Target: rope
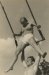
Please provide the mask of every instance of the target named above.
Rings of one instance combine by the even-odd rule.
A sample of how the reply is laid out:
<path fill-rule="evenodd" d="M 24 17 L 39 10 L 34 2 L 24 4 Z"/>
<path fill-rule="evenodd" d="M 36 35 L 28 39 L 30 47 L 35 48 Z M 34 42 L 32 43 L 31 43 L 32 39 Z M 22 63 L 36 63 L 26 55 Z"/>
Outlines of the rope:
<path fill-rule="evenodd" d="M 13 30 L 10 22 L 7 15 L 3 5 L 2 4 L 0 0 L 0 4 L 2 8 L 6 18 L 11 30 L 12 31 L 15 43 L 16 47 L 18 45 L 16 39 L 15 34 L 14 36 L 14 31 Z"/>
<path fill-rule="evenodd" d="M 43 37 L 42 31 L 38 28 L 37 24 L 38 25 L 36 20 L 31 9 L 27 0 L 26 1 L 27 5 L 31 14 L 32 17 L 34 21 L 38 31 L 42 39 L 41 41 L 44 41 L 45 39 L 44 35 Z"/>

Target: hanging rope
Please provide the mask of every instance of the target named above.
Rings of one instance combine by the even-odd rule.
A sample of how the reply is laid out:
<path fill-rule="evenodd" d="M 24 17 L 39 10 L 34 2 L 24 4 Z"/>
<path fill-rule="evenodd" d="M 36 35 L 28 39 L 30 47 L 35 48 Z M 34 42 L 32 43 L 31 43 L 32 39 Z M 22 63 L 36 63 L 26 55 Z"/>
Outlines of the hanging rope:
<path fill-rule="evenodd" d="M 0 4 L 4 13 L 8 23 L 12 32 L 14 39 L 16 47 L 18 45 L 16 39 L 15 34 L 14 36 L 14 31 L 13 30 L 10 22 L 7 15 L 3 5 L 2 4 L 0 0 Z"/>
<path fill-rule="evenodd" d="M 35 24 L 40 35 L 42 39 L 43 40 L 38 41 L 38 42 L 46 40 L 45 39 L 45 37 L 43 35 L 41 29 L 40 31 L 41 26 L 39 25 L 38 27 L 38 25 L 35 18 L 31 9 L 27 0 L 26 1 L 26 3 L 28 7 L 30 12 Z"/>

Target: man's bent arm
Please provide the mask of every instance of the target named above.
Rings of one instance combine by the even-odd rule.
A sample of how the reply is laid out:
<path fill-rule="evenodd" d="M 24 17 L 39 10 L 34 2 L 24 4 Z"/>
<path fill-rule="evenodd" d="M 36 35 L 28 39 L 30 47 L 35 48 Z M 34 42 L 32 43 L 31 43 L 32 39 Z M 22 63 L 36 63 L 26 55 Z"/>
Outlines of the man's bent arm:
<path fill-rule="evenodd" d="M 39 64 L 41 57 L 41 55 L 39 53 L 38 56 L 36 59 L 34 64 L 33 65 L 34 68 L 37 72 Z"/>

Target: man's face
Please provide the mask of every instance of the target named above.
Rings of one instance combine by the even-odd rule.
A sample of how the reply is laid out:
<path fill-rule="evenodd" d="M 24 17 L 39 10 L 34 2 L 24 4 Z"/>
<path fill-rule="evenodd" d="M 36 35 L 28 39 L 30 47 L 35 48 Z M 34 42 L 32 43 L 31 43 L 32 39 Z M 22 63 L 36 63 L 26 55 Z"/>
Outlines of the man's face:
<path fill-rule="evenodd" d="M 28 67 L 32 65 L 33 63 L 34 65 L 34 61 L 31 60 L 31 58 L 27 58 L 26 61 L 26 63 Z"/>

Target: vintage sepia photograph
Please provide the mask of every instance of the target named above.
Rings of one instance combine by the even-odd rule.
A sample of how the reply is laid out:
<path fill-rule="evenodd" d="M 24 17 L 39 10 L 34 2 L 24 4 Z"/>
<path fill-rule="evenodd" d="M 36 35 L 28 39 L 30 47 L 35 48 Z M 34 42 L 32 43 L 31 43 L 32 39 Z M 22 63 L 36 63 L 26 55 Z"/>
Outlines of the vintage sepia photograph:
<path fill-rule="evenodd" d="M 49 0 L 0 0 L 0 75 L 49 75 Z"/>

